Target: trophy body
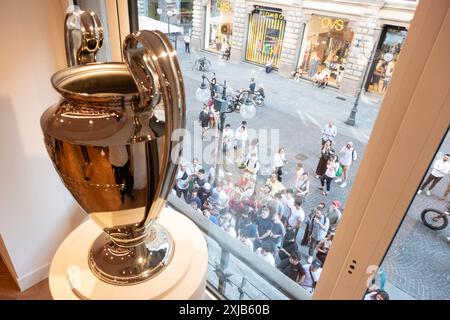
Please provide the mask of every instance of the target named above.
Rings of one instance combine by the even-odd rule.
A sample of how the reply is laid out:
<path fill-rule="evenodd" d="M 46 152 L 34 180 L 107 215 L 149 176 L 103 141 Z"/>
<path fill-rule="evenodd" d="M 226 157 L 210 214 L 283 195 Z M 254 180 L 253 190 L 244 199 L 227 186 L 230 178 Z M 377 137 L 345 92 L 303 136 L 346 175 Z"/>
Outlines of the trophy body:
<path fill-rule="evenodd" d="M 183 82 L 176 55 L 164 34 L 158 32 L 142 31 L 128 36 L 124 42 L 125 63 L 89 63 L 68 68 L 57 72 L 52 78 L 52 84 L 61 95 L 60 101 L 45 111 L 41 118 L 41 125 L 47 150 L 56 170 L 64 184 L 82 208 L 105 231 L 93 243 L 87 258 L 92 272 L 101 280 L 111 284 L 128 285 L 139 283 L 152 278 L 164 269 L 170 261 L 175 249 L 171 235 L 156 220 L 171 190 L 181 150 L 179 141 L 172 141 L 171 136 L 174 130 L 185 128 L 185 102 Z"/>

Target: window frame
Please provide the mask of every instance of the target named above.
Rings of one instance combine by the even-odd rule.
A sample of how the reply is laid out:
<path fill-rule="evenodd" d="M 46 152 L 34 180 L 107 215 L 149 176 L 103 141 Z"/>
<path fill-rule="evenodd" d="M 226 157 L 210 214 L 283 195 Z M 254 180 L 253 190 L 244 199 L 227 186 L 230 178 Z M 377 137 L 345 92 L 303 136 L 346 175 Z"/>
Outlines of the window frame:
<path fill-rule="evenodd" d="M 449 66 L 438 62 L 450 48 L 447 38 L 450 33 L 450 3 L 446 1 L 421 1 L 418 6 L 415 17 L 412 23 L 395 72 L 383 102 L 364 156 L 347 203 L 346 209 L 327 259 L 327 263 L 314 295 L 313 299 L 362 299 L 367 289 L 366 283 L 371 274 L 366 272 L 367 268 L 373 265 L 380 265 L 406 213 L 423 177 L 427 170 L 447 131 L 450 120 L 450 104 L 449 89 L 445 86 L 450 76 Z"/>

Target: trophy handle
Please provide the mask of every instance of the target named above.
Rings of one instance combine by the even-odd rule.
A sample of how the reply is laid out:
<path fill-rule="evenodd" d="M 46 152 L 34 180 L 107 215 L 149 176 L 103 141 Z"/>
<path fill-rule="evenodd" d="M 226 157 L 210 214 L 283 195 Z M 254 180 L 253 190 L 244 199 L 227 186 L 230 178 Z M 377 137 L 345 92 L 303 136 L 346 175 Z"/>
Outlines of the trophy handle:
<path fill-rule="evenodd" d="M 66 55 L 67 63 L 69 67 L 82 64 L 96 62 L 96 54 L 103 44 L 104 34 L 102 26 L 98 15 L 93 12 L 86 12 L 81 10 L 76 6 L 70 8 L 65 18 L 65 24 L 64 28 Z"/>
<path fill-rule="evenodd" d="M 186 125 L 186 106 L 183 79 L 175 50 L 165 35 L 159 31 L 152 31 L 142 30 L 127 36 L 124 41 L 123 48 L 124 58 L 137 87 L 139 95 L 139 102 L 134 108 L 135 114 L 145 111 L 152 111 L 162 98 L 165 113 L 164 124 L 164 139 L 159 147 L 162 153 L 154 195 L 148 195 L 145 216 L 139 227 L 145 227 L 157 217 L 164 206 L 168 195 L 171 191 L 181 155 L 181 138 L 177 141 L 172 141 L 172 133 L 178 129 L 184 129 Z M 155 157 L 155 142 L 151 140 L 146 142 L 147 160 L 147 168 Z M 155 179 L 148 175 L 148 182 Z"/>

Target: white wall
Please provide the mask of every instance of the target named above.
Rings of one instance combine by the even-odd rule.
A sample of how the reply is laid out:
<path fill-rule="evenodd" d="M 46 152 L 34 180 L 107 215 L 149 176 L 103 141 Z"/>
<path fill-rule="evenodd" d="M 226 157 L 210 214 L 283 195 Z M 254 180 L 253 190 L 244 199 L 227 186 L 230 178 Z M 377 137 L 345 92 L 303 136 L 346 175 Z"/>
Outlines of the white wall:
<path fill-rule="evenodd" d="M 0 252 L 22 290 L 47 277 L 50 263 L 54 253 L 67 234 L 80 223 L 85 216 L 63 186 L 54 169 L 46 152 L 40 127 L 40 116 L 45 109 L 57 101 L 58 96 L 50 84 L 50 77 L 57 70 L 65 67 L 63 25 L 65 12 L 64 1 L 48 0 L 18 0 L 16 1 L 0 1 L 0 141 L 2 149 L 0 160 Z"/>

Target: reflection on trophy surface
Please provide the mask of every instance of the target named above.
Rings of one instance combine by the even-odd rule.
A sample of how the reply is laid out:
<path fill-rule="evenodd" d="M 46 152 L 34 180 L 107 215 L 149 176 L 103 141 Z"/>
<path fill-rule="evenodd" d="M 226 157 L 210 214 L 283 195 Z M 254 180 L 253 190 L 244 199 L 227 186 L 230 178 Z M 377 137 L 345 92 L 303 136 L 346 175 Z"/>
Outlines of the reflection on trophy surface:
<path fill-rule="evenodd" d="M 89 256 L 89 266 L 96 276 L 108 283 L 123 285 L 138 283 L 154 277 L 167 266 L 174 252 L 172 237 L 167 230 L 155 222 L 170 192 L 177 166 L 175 160 L 180 156 L 179 141 L 171 141 L 171 135 L 174 130 L 185 127 L 185 102 L 183 82 L 176 55 L 165 35 L 157 31 L 140 31 L 127 37 L 124 42 L 124 55 L 126 63 L 95 63 L 95 56 L 90 49 L 83 50 L 84 40 L 69 45 L 68 61 L 71 66 L 75 61 L 87 63 L 73 66 L 58 72 L 52 77 L 52 84 L 62 97 L 60 101 L 45 111 L 41 119 L 45 143 L 53 164 L 64 184 L 80 205 L 105 232 L 92 245 Z M 90 45 L 95 38 L 97 51 L 103 39 L 103 33 L 94 13 L 79 11 L 67 15 L 66 21 L 77 19 L 84 28 L 79 30 L 91 30 Z M 66 33 L 66 40 L 84 38 L 83 33 L 77 35 L 75 29 Z M 72 53 L 82 57 L 69 57 Z"/>

